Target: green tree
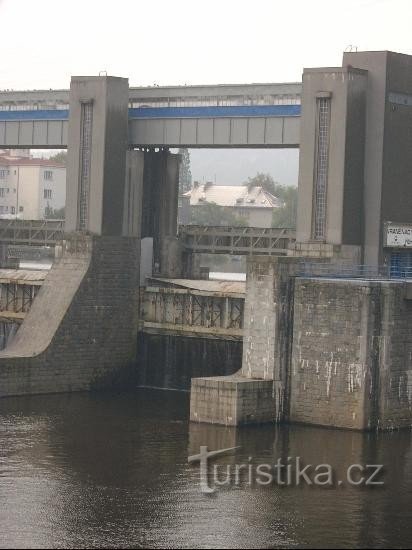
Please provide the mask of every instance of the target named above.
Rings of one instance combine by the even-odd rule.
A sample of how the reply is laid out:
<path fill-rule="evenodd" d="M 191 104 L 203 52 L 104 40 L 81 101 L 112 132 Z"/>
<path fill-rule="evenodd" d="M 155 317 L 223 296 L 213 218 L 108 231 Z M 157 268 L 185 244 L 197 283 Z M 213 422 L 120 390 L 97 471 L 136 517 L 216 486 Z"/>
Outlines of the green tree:
<path fill-rule="evenodd" d="M 297 208 L 298 190 L 296 186 L 277 186 L 279 187 L 277 196 L 283 201 L 283 206 L 275 210 L 274 209 L 272 220 L 272 227 L 285 228 L 296 228 Z"/>
<path fill-rule="evenodd" d="M 270 174 L 258 173 L 252 179 L 250 176 L 245 184 L 250 189 L 256 186 L 259 186 L 279 199 L 283 202 L 283 206 L 275 210 L 273 214 L 272 223 L 272 227 L 283 227 L 296 228 L 297 204 L 298 191 L 296 186 L 288 186 L 282 185 L 275 181 Z"/>
<path fill-rule="evenodd" d="M 187 148 L 180 148 L 178 152 L 181 156 L 181 160 L 179 168 L 179 194 L 183 194 L 190 190 L 192 186 L 192 178 L 191 169 L 190 154 Z"/>
<path fill-rule="evenodd" d="M 50 157 L 50 160 L 59 164 L 66 165 L 67 163 L 67 151 L 63 150 L 55 154 Z"/>
<path fill-rule="evenodd" d="M 274 181 L 273 177 L 269 174 L 259 173 L 259 172 L 253 177 L 249 177 L 245 183 L 249 190 L 257 186 L 261 187 L 268 192 L 277 197 L 276 190 L 279 185 L 278 183 Z"/>
<path fill-rule="evenodd" d="M 212 226 L 243 226 L 244 224 L 241 217 L 237 216 L 230 208 L 218 205 L 212 201 L 199 206 L 191 207 L 191 225 Z"/>

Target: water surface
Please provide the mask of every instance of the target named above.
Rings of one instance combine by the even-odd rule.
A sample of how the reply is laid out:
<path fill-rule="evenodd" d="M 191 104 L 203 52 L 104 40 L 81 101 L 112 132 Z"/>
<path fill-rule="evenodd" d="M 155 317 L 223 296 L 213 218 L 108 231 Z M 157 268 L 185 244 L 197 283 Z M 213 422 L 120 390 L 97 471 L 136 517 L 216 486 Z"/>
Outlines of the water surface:
<path fill-rule="evenodd" d="M 126 394 L 79 394 L 17 398 L 0 400 L 0 546 L 73 548 L 82 547 L 220 548 L 331 547 L 409 547 L 411 538 L 412 470 L 411 433 L 407 431 L 382 434 L 363 434 L 298 426 L 265 427 L 236 429 L 213 426 L 188 424 L 188 393 L 145 390 Z M 282 458 L 301 456 L 305 463 L 330 463 L 340 474 L 352 462 L 363 464 L 381 462 L 386 466 L 384 488 L 281 486 L 275 484 L 265 487 L 244 483 L 220 488 L 211 496 L 200 493 L 198 467 L 187 463 L 188 454 L 198 453 L 200 445 L 207 445 L 209 449 L 240 446 L 236 453 L 220 459 L 216 464 L 232 466 L 236 463 L 270 463 Z"/>

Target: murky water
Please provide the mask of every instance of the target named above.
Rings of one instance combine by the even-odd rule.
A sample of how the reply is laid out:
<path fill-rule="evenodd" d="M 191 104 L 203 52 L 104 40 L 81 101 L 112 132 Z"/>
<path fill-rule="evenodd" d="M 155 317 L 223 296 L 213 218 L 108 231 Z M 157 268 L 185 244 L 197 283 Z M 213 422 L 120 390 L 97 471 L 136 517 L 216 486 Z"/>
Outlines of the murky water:
<path fill-rule="evenodd" d="M 80 394 L 0 400 L 0 547 L 48 547 L 67 548 L 84 547 L 221 548 L 328 547 L 409 547 L 412 533 L 412 435 L 408 431 L 375 435 L 302 427 L 262 427 L 235 430 L 214 426 L 188 424 L 188 397 L 186 393 L 141 390 L 127 395 Z M 198 453 L 200 444 L 211 449 L 240 446 L 236 453 L 217 459 L 215 465 L 233 467 L 235 463 L 260 464 L 300 456 L 306 464 L 330 463 L 340 474 L 351 464 L 383 463 L 386 467 L 383 487 L 349 487 L 280 486 L 276 483 L 265 487 L 249 483 L 247 477 L 238 485 L 220 487 L 212 496 L 200 493 L 198 465 L 187 464 L 188 454 Z"/>

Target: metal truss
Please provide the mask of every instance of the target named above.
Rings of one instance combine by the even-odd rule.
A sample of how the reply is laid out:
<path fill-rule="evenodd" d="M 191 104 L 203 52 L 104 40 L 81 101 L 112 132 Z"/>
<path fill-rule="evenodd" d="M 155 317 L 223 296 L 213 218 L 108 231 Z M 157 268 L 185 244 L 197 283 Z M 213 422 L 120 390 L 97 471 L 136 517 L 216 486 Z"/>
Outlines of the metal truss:
<path fill-rule="evenodd" d="M 17 319 L 23 319 L 30 308 L 37 293 L 40 288 L 41 284 L 38 283 L 34 284 L 22 284 L 20 281 L 12 281 L 6 282 L 0 282 L 0 317 L 3 317 Z"/>
<path fill-rule="evenodd" d="M 63 240 L 64 230 L 64 220 L 40 220 L 0 219 L 0 242 L 11 244 L 18 244 L 44 246 L 53 246 Z"/>
<path fill-rule="evenodd" d="M 236 293 L 226 294 L 217 292 L 213 293 L 202 291 L 168 288 L 147 287 L 141 290 L 141 302 L 140 310 L 141 328 L 145 331 L 154 331 L 183 332 L 212 337 L 227 337 L 240 338 L 243 333 L 243 322 L 244 296 Z"/>
<path fill-rule="evenodd" d="M 187 251 L 197 253 L 212 253 L 238 255 L 286 255 L 289 245 L 295 241 L 295 231 L 287 228 L 267 228 L 245 227 L 194 226 L 187 225 L 179 227 L 179 236 L 183 244 Z"/>

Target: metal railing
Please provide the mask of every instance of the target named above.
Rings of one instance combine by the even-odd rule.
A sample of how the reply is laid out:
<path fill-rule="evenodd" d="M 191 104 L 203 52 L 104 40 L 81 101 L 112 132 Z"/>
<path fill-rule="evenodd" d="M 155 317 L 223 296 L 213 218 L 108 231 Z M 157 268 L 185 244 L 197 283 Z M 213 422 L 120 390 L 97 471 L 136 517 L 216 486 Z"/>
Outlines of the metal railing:
<path fill-rule="evenodd" d="M 288 228 L 271 228 L 208 226 L 185 225 L 179 227 L 179 236 L 186 250 L 191 252 L 202 253 L 242 255 L 260 254 L 267 255 L 286 255 L 290 243 L 295 242 L 295 231 Z"/>
<path fill-rule="evenodd" d="M 240 338 L 243 334 L 244 295 L 234 293 L 208 292 L 204 291 L 170 288 L 146 287 L 141 290 L 140 313 L 141 329 L 146 332 L 154 332 L 193 333 L 207 337 Z"/>
<path fill-rule="evenodd" d="M 301 265 L 297 269 L 296 275 L 303 277 L 322 277 L 345 278 L 376 279 L 412 279 L 412 267 L 402 267 L 390 265 L 382 265 L 378 266 L 326 263 L 315 263 L 302 261 Z"/>
<path fill-rule="evenodd" d="M 0 243 L 16 244 L 44 246 L 53 246 L 63 240 L 65 220 L 31 220 L 9 219 L 0 219 Z"/>

